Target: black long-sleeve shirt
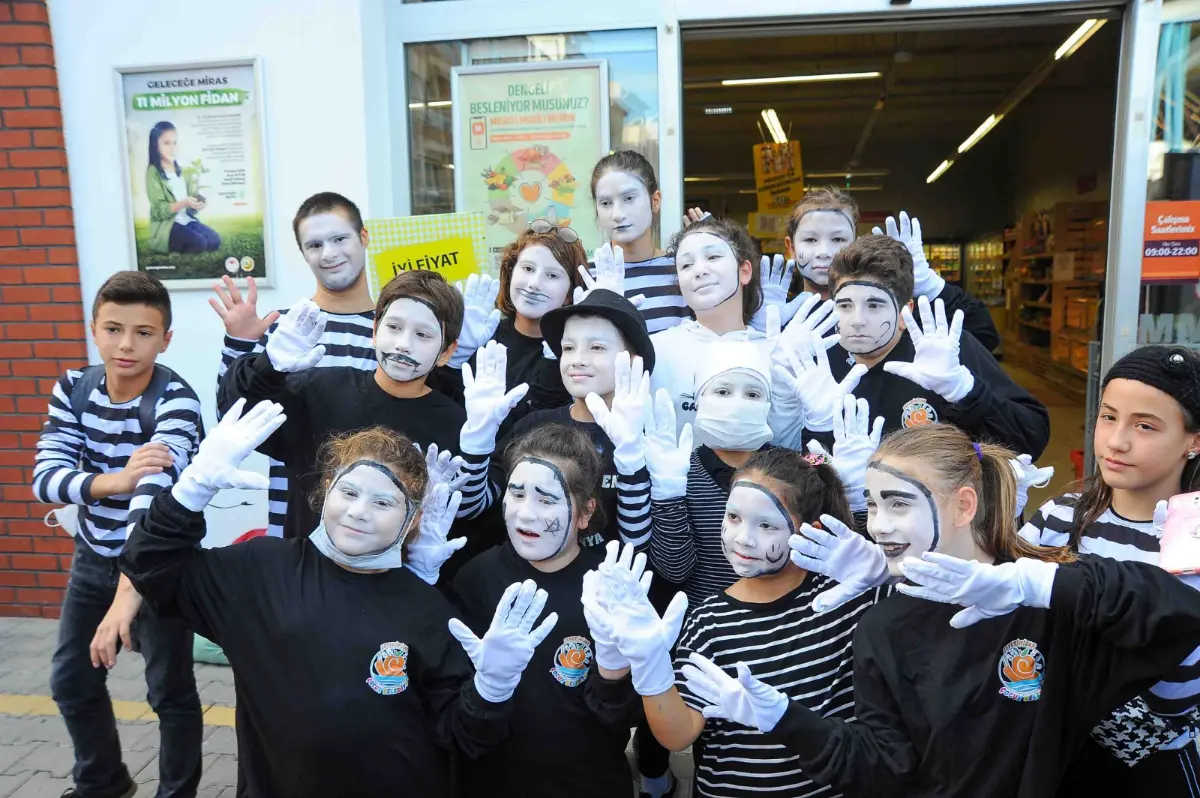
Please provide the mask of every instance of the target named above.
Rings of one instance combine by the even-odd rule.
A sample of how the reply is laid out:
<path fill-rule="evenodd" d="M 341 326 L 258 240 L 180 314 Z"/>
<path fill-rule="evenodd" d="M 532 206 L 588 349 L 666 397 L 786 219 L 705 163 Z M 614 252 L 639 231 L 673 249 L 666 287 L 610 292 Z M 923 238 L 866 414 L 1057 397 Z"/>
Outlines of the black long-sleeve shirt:
<path fill-rule="evenodd" d="M 1000 343 L 1000 337 L 988 308 L 984 303 L 967 293 L 957 285 L 947 282 L 942 290 L 936 298 L 943 301 L 948 319 L 953 317 L 954 312 L 961 309 L 964 313 L 964 331 L 969 333 L 989 352 L 993 352 Z"/>
<path fill-rule="evenodd" d="M 545 613 L 558 612 L 558 621 L 549 636 L 538 646 L 517 687 L 511 721 L 512 734 L 501 746 L 466 767 L 460 777 L 470 795 L 501 795 L 507 798 L 558 798 L 564 794 L 580 798 L 628 798 L 631 778 L 625 752 L 631 728 L 642 718 L 642 704 L 629 676 L 613 681 L 602 678 L 596 669 L 591 635 L 582 612 L 581 597 L 584 572 L 596 568 L 603 559 L 602 550 L 585 548 L 562 570 L 545 574 L 520 557 L 509 543 L 487 551 L 465 565 L 455 577 L 454 590 L 463 608 L 463 618 L 478 635 L 486 631 L 505 588 L 515 582 L 531 579 L 549 594 Z"/>
<path fill-rule="evenodd" d="M 495 704 L 484 701 L 474 689 L 471 663 L 446 626 L 454 611 L 440 593 L 403 568 L 374 573 L 352 573 L 323 556 L 307 539 L 260 538 L 225 548 L 199 549 L 205 530 L 204 515 L 186 509 L 164 490 L 134 529 L 121 557 L 121 568 L 147 602 L 161 612 L 180 615 L 193 630 L 221 645 L 233 669 L 238 690 L 236 714 L 239 764 L 238 795 L 246 798 L 421 795 L 448 795 L 450 750 L 476 758 L 507 736 L 512 701 Z"/>
<path fill-rule="evenodd" d="M 894 594 L 864 616 L 854 638 L 855 724 L 823 718 L 793 701 L 771 736 L 785 743 L 812 779 L 854 796 L 970 796 L 974 798 L 1037 798 L 1054 795 L 1071 759 L 1100 719 L 1171 671 L 1200 642 L 1200 594 L 1155 566 L 1087 557 L 1057 570 L 1049 610 L 1026 608 L 958 630 L 948 624 L 960 607 Z"/>

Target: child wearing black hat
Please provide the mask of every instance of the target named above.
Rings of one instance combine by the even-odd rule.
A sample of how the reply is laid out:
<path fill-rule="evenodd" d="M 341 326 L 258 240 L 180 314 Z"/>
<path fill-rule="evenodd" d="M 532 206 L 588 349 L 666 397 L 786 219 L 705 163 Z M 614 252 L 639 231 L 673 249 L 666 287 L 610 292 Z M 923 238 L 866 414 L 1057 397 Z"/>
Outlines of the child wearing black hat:
<path fill-rule="evenodd" d="M 1119 360 L 1105 375 L 1093 443 L 1098 471 L 1082 483 L 1082 488 L 1047 501 L 1019 533 L 1030 542 L 1050 546 L 1067 546 L 1081 553 L 1157 564 L 1166 500 L 1179 493 L 1200 490 L 1200 354 L 1178 346 L 1153 345 L 1139 348 Z M 1197 794 L 1197 775 L 1200 771 L 1195 735 L 1200 719 L 1195 706 L 1200 700 L 1200 652 L 1199 648 L 1173 674 L 1099 724 L 1063 782 L 1061 796 L 1108 794 L 1169 796 Z"/>

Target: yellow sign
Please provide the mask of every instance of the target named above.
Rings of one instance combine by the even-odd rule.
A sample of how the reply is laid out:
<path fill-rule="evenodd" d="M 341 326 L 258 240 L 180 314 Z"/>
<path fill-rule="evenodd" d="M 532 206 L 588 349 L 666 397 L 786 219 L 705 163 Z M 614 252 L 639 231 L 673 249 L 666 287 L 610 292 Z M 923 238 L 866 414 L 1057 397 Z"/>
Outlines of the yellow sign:
<path fill-rule="evenodd" d="M 369 236 L 369 281 L 374 295 L 395 276 L 406 271 L 424 270 L 438 272 L 450 283 L 466 279 L 472 273 L 491 272 L 485 237 L 483 213 L 439 214 L 365 221 Z"/>
<path fill-rule="evenodd" d="M 788 211 L 803 199 L 804 187 L 800 145 L 798 141 L 789 141 L 783 144 L 767 143 L 754 145 L 754 169 L 759 212 Z"/>

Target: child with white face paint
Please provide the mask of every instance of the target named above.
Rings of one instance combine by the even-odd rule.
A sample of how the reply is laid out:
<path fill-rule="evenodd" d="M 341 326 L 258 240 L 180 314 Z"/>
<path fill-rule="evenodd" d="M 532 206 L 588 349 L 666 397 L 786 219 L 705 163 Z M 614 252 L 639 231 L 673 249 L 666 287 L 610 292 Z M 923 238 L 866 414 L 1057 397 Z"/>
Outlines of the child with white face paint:
<path fill-rule="evenodd" d="M 591 631 L 584 614 L 585 575 L 604 561 L 601 547 L 581 548 L 580 539 L 594 515 L 603 513 L 599 500 L 602 462 L 591 439 L 578 429 L 547 422 L 514 441 L 507 451 L 508 468 L 503 506 L 508 542 L 483 553 L 460 570 L 453 585 L 469 623 L 477 629 L 486 625 L 499 596 L 509 583 L 531 580 L 549 595 L 547 609 L 559 615 L 554 634 L 539 645 L 516 693 L 510 738 L 493 752 L 460 768 L 460 780 L 466 792 L 552 798 L 564 793 L 602 798 L 628 793 L 631 777 L 625 753 L 630 727 L 642 717 L 641 702 L 628 676 L 628 662 L 622 661 L 609 640 Z"/>
<path fill-rule="evenodd" d="M 321 526 L 310 537 L 285 540 L 265 537 L 227 548 L 203 549 L 205 507 L 220 489 L 265 489 L 267 477 L 240 470 L 244 457 L 284 424 L 281 406 L 264 401 L 244 413 L 239 400 L 209 434 L 173 489 L 160 493 L 126 545 L 121 566 L 143 596 L 155 606 L 171 608 L 189 626 L 222 646 L 239 684 L 248 691 L 238 701 L 239 793 L 255 794 L 386 796 L 394 794 L 399 784 L 428 796 L 449 794 L 445 764 L 452 751 L 474 759 L 506 739 L 515 705 L 511 699 L 535 650 L 549 634 L 556 620 L 552 613 L 535 627 L 548 598 L 531 582 L 510 584 L 495 603 L 492 624 L 480 639 L 453 617 L 454 611 L 428 577 L 457 547 L 446 540 L 456 501 L 445 483 L 428 485 L 425 459 L 407 437 L 379 428 L 364 430 L 333 440 L 324 450 L 317 476 L 324 503 Z M 278 662 L 287 661 L 294 680 L 278 679 Z"/>
<path fill-rule="evenodd" d="M 901 431 L 885 439 L 873 460 L 866 479 L 873 510 L 867 526 L 874 537 L 890 546 L 906 582 L 861 621 L 854 637 L 855 724 L 821 717 L 797 701 L 789 701 L 768 683 L 769 665 L 741 667 L 738 679 L 703 669 L 713 680 L 710 712 L 771 733 L 818 783 L 861 795 L 1055 795 L 1070 761 L 1094 724 L 1124 700 L 1174 668 L 1200 641 L 1200 595 L 1155 566 L 1096 558 L 1078 560 L 1068 550 L 1036 547 L 1017 536 L 1013 515 L 1017 485 L 1008 450 L 988 444 L 976 445 L 960 430 L 941 424 Z"/>
<path fill-rule="evenodd" d="M 651 728 L 661 743 L 676 752 L 691 746 L 696 763 L 695 791 L 698 796 L 733 796 L 766 791 L 782 795 L 804 795 L 821 789 L 797 764 L 796 758 L 768 736 L 748 732 L 736 723 L 705 711 L 709 693 L 689 680 L 692 652 L 701 652 L 727 669 L 737 662 L 758 663 L 770 673 L 769 684 L 826 717 L 852 718 L 852 665 L 848 642 L 862 613 L 878 599 L 880 590 L 853 598 L 833 612 L 819 615 L 813 608 L 814 597 L 836 587 L 832 579 L 800 569 L 789 559 L 789 538 L 808 520 L 820 526 L 819 517 L 850 521 L 843 489 L 833 468 L 791 450 L 774 448 L 757 452 L 736 472 L 721 520 L 723 548 L 736 577 L 731 585 L 697 602 L 676 600 L 661 618 L 628 584 L 636 568 L 617 563 L 600 567 L 599 624 L 608 624 L 618 649 L 630 659 L 635 689 L 640 693 Z M 682 607 L 693 606 L 680 635 Z M 736 758 L 740 766 L 731 771 L 725 763 Z M 640 633 L 644 628 L 659 632 L 656 638 Z"/>

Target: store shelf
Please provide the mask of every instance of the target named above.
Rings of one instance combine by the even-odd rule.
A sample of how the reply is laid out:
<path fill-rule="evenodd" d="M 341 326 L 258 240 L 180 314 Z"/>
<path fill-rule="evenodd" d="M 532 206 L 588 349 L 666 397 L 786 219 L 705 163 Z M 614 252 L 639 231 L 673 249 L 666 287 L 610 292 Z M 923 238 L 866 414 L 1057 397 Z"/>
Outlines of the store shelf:
<path fill-rule="evenodd" d="M 1021 300 L 1019 304 L 1023 307 L 1028 307 L 1046 309 L 1052 309 L 1052 304 L 1049 302 Z"/>
<path fill-rule="evenodd" d="M 1023 326 L 1033 329 L 1049 332 L 1051 331 L 1051 327 L 1050 323 L 1043 321 L 1039 322 L 1031 321 L 1024 319 L 1019 319 L 1018 323 Z"/>
<path fill-rule="evenodd" d="M 1052 260 L 1054 256 L 1052 253 L 1045 253 L 1041 254 L 1029 254 L 1020 256 L 1021 261 L 1048 260 Z"/>

